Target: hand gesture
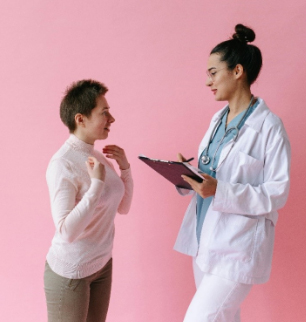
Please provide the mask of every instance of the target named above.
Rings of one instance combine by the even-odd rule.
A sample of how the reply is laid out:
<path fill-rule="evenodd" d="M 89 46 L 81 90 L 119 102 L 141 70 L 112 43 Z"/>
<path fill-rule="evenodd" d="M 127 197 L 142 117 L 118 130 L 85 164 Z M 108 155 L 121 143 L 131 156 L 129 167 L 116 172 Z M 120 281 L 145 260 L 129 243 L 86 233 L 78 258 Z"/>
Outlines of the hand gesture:
<path fill-rule="evenodd" d="M 182 176 L 183 179 L 190 184 L 194 191 L 198 193 L 202 198 L 207 198 L 211 196 L 214 196 L 216 191 L 217 185 L 217 180 L 207 174 L 203 173 L 200 174 L 203 176 L 203 181 L 204 182 L 200 183 L 194 180 L 187 176 L 183 175 Z"/>
<path fill-rule="evenodd" d="M 107 158 L 113 159 L 116 160 L 117 164 L 118 164 L 120 169 L 123 170 L 129 169 L 130 165 L 126 157 L 125 152 L 123 149 L 115 145 L 108 145 L 103 148 L 103 153 L 105 153 Z"/>
<path fill-rule="evenodd" d="M 184 156 L 183 158 L 183 155 L 180 153 L 178 153 L 177 158 L 179 162 L 188 162 L 186 163 L 190 164 L 190 161 L 194 160 L 194 158 L 191 158 L 187 160 Z"/>
<path fill-rule="evenodd" d="M 178 162 L 185 162 L 186 161 L 186 157 L 185 159 L 181 153 L 179 153 L 178 152 L 177 157 Z"/>
<path fill-rule="evenodd" d="M 88 160 L 86 161 L 86 165 L 88 173 L 91 178 L 95 178 L 104 181 L 105 179 L 105 169 L 104 165 L 99 162 L 96 158 L 92 157 L 88 157 Z"/>

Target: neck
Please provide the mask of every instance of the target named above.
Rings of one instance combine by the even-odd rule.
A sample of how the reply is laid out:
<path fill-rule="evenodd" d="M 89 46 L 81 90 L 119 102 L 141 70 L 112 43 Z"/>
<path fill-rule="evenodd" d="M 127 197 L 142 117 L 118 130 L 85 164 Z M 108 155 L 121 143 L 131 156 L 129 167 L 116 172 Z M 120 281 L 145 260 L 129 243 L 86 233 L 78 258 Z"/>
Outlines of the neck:
<path fill-rule="evenodd" d="M 246 91 L 244 91 L 241 93 L 235 96 L 229 100 L 229 110 L 230 108 L 229 114 L 233 116 L 235 116 L 247 109 L 250 103 L 251 97 L 252 95 L 250 90 Z"/>
<path fill-rule="evenodd" d="M 73 134 L 79 139 L 84 142 L 88 144 L 94 145 L 95 140 L 93 140 L 85 135 L 85 134 L 81 132 L 83 131 L 78 131 L 78 129 L 76 129 Z"/>

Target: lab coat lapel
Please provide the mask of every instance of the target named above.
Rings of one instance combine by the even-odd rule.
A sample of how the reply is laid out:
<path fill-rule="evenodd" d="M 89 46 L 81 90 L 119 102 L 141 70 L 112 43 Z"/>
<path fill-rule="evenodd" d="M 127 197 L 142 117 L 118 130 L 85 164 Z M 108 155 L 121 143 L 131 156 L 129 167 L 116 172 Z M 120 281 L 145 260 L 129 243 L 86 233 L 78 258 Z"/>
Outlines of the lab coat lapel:
<path fill-rule="evenodd" d="M 269 110 L 266 104 L 262 98 L 258 98 L 259 104 L 253 113 L 247 119 L 244 126 L 246 125 L 252 128 L 257 132 L 259 132 L 267 115 L 269 114 Z M 214 115 L 208 130 L 205 135 L 200 144 L 198 152 L 198 160 L 206 147 L 207 147 L 210 136 L 215 126 L 222 116 L 224 111 L 228 105 L 227 105 Z M 231 148 L 232 144 L 232 139 L 222 148 L 221 156 L 220 154 L 219 165 L 222 162 L 229 152 Z"/>

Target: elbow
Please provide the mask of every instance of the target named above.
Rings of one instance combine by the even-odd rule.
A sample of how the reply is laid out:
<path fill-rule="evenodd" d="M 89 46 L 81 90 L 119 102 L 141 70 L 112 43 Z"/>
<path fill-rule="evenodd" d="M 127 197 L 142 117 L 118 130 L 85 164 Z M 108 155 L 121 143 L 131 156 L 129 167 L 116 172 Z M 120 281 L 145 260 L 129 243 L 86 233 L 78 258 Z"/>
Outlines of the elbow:
<path fill-rule="evenodd" d="M 128 214 L 130 210 L 131 205 L 130 203 L 128 204 L 120 205 L 117 211 L 120 215 L 126 215 Z"/>
<path fill-rule="evenodd" d="M 58 230 L 59 232 L 59 234 L 61 238 L 65 243 L 69 244 L 73 243 L 76 239 L 77 238 L 76 234 L 74 234 L 67 232 L 65 228 L 63 227 L 62 227 Z"/>
<path fill-rule="evenodd" d="M 130 211 L 132 200 L 132 198 L 128 199 L 130 200 L 122 200 L 122 201 L 117 210 L 117 211 L 120 215 L 124 215 L 128 214 L 129 210 Z"/>
<path fill-rule="evenodd" d="M 69 244 L 73 243 L 76 239 L 75 235 L 74 237 L 73 235 L 60 233 L 61 239 L 68 244 Z"/>
<path fill-rule="evenodd" d="M 274 190 L 270 191 L 270 194 L 267 194 L 266 211 L 266 212 L 270 212 L 277 211 L 285 206 L 286 203 L 288 198 L 289 190 L 289 186 L 288 182 L 284 182 L 282 183 L 278 183 L 278 185 L 274 187 Z"/>
<path fill-rule="evenodd" d="M 118 209 L 118 213 L 121 215 L 127 215 L 129 211 L 129 209 Z"/>

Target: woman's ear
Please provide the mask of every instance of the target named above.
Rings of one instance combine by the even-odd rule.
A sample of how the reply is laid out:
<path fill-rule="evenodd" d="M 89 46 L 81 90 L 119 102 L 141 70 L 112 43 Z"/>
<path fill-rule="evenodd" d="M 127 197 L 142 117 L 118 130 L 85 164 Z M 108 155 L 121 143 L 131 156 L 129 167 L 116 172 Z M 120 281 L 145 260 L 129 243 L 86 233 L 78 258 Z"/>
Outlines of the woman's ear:
<path fill-rule="evenodd" d="M 242 65 L 241 64 L 237 64 L 235 68 L 234 67 L 234 72 L 235 76 L 237 79 L 242 77 L 243 73 L 244 73 L 244 69 Z"/>
<path fill-rule="evenodd" d="M 76 126 L 83 127 L 85 126 L 84 121 L 84 116 L 82 114 L 78 113 L 75 115 L 75 120 Z"/>

